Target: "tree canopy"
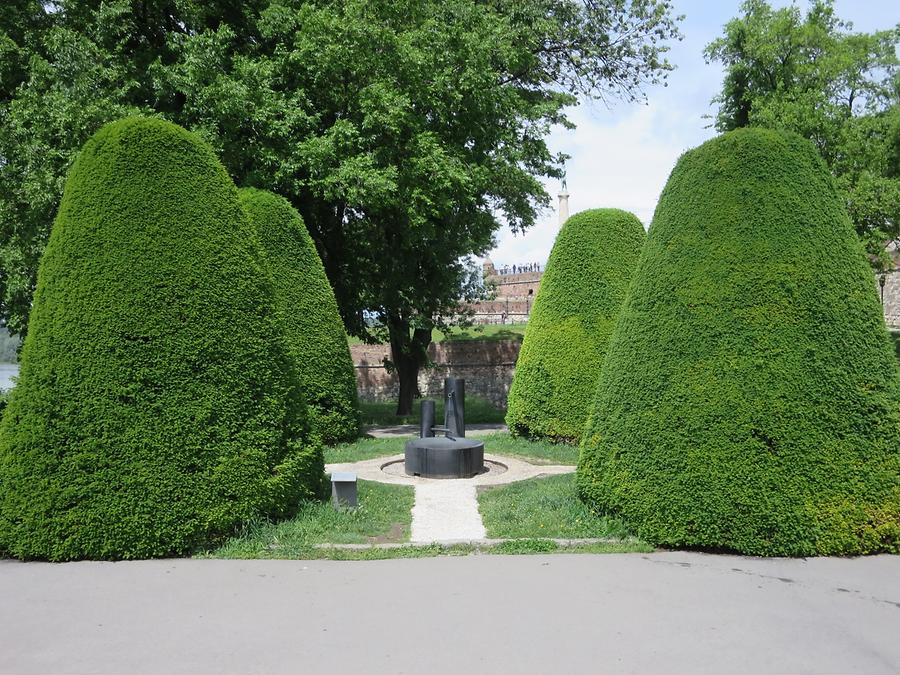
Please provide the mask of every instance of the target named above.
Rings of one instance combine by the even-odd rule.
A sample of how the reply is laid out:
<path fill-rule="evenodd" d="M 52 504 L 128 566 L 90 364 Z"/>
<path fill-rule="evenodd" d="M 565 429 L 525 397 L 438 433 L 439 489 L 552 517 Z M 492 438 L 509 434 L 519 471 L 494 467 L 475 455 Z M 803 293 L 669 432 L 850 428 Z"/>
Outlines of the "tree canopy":
<path fill-rule="evenodd" d="M 568 124 L 564 109 L 578 97 L 639 99 L 644 85 L 666 77 L 665 43 L 679 33 L 668 0 L 610 2 L 571 0 L 400 0 L 258 0 L 254 1 L 62 0 L 48 13 L 40 2 L 19 1 L 4 13 L 2 45 L 13 73 L 0 84 L 0 271 L 0 316 L 14 331 L 25 331 L 37 264 L 62 188 L 63 176 L 78 147 L 103 123 L 133 111 L 161 115 L 204 136 L 238 184 L 268 189 L 285 196 L 301 213 L 322 258 L 348 331 L 370 340 L 389 332 L 397 368 L 421 363 L 433 327 L 454 319 L 461 301 L 473 296 L 477 285 L 465 257 L 488 250 L 500 225 L 525 230 L 549 200 L 538 178 L 559 175 L 563 158 L 550 152 L 544 140 L 552 124 Z"/>
<path fill-rule="evenodd" d="M 872 33 L 852 32 L 852 25 L 837 18 L 832 0 L 814 0 L 804 16 L 796 5 L 773 9 L 766 0 L 746 0 L 742 5 L 742 15 L 726 24 L 723 36 L 706 46 L 707 60 L 722 62 L 726 70 L 721 93 L 713 100 L 720 105 L 714 123 L 720 132 L 750 125 L 791 130 L 813 142 L 837 179 L 843 199 L 858 233 L 878 268 L 890 262 L 885 248 L 893 241 L 900 242 L 900 77 L 897 48 L 900 43 L 900 25 Z"/>

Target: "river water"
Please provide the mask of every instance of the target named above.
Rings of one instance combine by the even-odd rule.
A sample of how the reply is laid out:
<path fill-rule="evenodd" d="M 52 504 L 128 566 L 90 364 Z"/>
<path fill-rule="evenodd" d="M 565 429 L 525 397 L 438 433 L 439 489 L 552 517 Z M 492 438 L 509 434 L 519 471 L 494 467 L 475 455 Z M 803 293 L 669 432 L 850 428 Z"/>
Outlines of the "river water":
<path fill-rule="evenodd" d="M 16 364 L 0 363 L 0 390 L 3 390 L 12 388 L 14 384 L 12 378 L 18 374 L 19 366 Z"/>

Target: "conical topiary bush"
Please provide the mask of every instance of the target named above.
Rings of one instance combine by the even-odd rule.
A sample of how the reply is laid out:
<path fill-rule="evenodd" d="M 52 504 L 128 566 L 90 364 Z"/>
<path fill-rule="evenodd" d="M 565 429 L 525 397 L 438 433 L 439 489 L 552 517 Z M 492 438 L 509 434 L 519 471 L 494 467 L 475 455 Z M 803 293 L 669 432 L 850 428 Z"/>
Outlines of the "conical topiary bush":
<path fill-rule="evenodd" d="M 16 557 L 57 560 L 133 558 L 185 554 L 218 538 L 250 518 L 285 515 L 322 490 L 323 478 L 322 448 L 305 442 L 308 424 L 298 378 L 275 315 L 273 292 L 255 233 L 238 199 L 237 190 L 209 147 L 181 128 L 157 119 L 129 118 L 103 127 L 84 147 L 70 171 L 63 198 L 40 269 L 30 327 L 21 356 L 21 373 L 0 425 L 0 549 Z"/>
<path fill-rule="evenodd" d="M 582 497 L 601 511 L 624 515 L 643 537 L 656 544 L 733 550 L 748 554 L 779 555 L 852 554 L 898 550 L 900 532 L 900 411 L 897 369 L 875 291 L 873 275 L 825 167 L 812 145 L 795 135 L 744 128 L 721 136 L 684 155 L 673 171 L 660 200 L 629 296 L 610 344 L 591 419 L 582 447 L 577 482 Z"/>
<path fill-rule="evenodd" d="M 608 342 L 631 280 L 645 236 L 643 226 L 633 214 L 617 209 L 595 209 L 578 213 L 567 220 L 557 236 L 529 320 L 508 399 L 507 424 L 513 434 L 574 442 L 580 439 L 589 413 Z"/>
<path fill-rule="evenodd" d="M 273 277 L 278 313 L 288 339 L 288 344 L 297 365 L 306 400 L 310 407 L 311 424 L 326 443 L 351 440 L 357 437 L 359 430 L 359 415 L 355 373 L 346 336 L 332 289 L 327 279 L 324 267 L 300 215 L 286 199 L 272 193 L 251 188 L 239 190 L 242 203 L 256 228 L 265 253 L 265 258 Z"/>

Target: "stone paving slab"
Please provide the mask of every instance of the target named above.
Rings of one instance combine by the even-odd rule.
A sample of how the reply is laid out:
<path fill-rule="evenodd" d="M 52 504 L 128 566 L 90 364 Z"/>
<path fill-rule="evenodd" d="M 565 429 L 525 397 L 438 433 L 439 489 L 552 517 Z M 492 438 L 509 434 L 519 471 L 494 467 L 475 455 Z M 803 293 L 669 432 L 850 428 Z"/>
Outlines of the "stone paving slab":
<path fill-rule="evenodd" d="M 616 544 L 627 543 L 637 541 L 632 539 L 619 539 L 608 537 L 602 538 L 585 538 L 581 539 L 561 538 L 516 538 L 502 539 L 492 538 L 453 540 L 446 540 L 439 542 L 428 542 L 438 544 L 443 547 L 448 547 L 458 544 L 470 545 L 479 548 L 491 548 L 517 541 L 530 542 L 537 540 L 551 542 L 561 548 L 573 548 L 595 544 Z M 331 549 L 359 551 L 384 549 L 389 550 L 403 548 L 416 548 L 422 544 L 407 542 L 385 542 L 379 543 L 316 544 L 313 548 L 327 550 Z"/>
<path fill-rule="evenodd" d="M 338 463 L 326 465 L 325 469 L 328 474 L 348 471 L 356 473 L 359 479 L 391 484 L 420 485 L 449 482 L 479 486 L 507 484 L 536 477 L 556 475 L 574 472 L 576 467 L 569 465 L 543 465 L 531 464 L 516 457 L 486 453 L 484 457 L 486 461 L 500 464 L 506 467 L 506 471 L 502 473 L 489 472 L 466 479 L 435 479 L 401 474 L 389 474 L 382 470 L 385 465 L 404 460 L 404 455 L 400 454 L 349 463 Z"/>
<path fill-rule="evenodd" d="M 415 504 L 412 510 L 412 519 L 410 537 L 411 543 L 425 543 L 464 540 L 476 540 L 486 538 L 486 533 L 479 510 L 475 486 L 452 480 L 419 485 L 415 486 Z"/>

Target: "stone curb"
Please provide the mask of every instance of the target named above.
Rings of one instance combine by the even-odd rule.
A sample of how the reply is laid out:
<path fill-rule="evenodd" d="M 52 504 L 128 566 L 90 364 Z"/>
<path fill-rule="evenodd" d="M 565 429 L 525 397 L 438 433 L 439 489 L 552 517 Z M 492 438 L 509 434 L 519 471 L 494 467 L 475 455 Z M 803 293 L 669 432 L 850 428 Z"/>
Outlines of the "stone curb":
<path fill-rule="evenodd" d="M 529 538 L 495 539 L 488 538 L 486 539 L 460 539 L 433 541 L 429 543 L 423 542 L 404 542 L 352 544 L 316 544 L 314 548 L 322 550 L 330 550 L 328 549 L 359 551 L 370 550 L 388 550 L 408 548 L 425 548 L 436 545 L 442 548 L 447 548 L 459 545 L 469 545 L 481 548 L 491 548 L 507 543 L 540 541 L 545 542 L 551 542 L 562 548 L 569 548 L 586 545 L 606 543 L 613 544 L 620 544 L 637 543 L 638 540 L 631 538 L 624 539 L 606 538 L 566 539 L 554 538 Z"/>
<path fill-rule="evenodd" d="M 387 464 L 402 461 L 404 457 L 402 454 L 387 456 L 350 463 L 327 464 L 325 468 L 326 473 L 343 472 L 355 472 L 359 479 L 391 484 L 415 485 L 444 483 L 449 480 L 454 483 L 478 486 L 487 485 L 502 485 L 532 478 L 571 473 L 577 469 L 571 465 L 547 465 L 531 464 L 517 457 L 485 453 L 484 460 L 503 465 L 507 471 L 498 474 L 484 473 L 468 479 L 434 479 L 401 475 L 392 475 L 385 473 L 381 468 Z"/>

